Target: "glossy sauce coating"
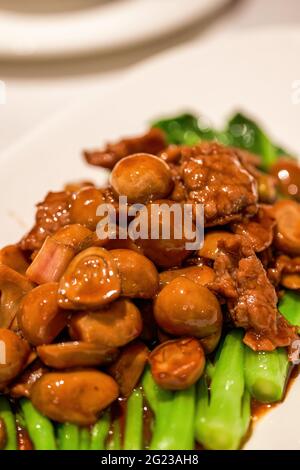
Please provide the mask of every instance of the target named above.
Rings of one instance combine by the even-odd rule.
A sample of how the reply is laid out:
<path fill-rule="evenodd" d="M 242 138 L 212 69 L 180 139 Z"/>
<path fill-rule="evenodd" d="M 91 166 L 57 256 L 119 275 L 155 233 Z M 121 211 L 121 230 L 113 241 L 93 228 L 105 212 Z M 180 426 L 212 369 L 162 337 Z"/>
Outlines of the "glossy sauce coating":
<path fill-rule="evenodd" d="M 160 159 L 153 155 L 141 153 L 129 156 L 121 160 L 116 164 L 111 173 L 110 182 L 115 194 L 120 195 L 127 196 L 129 203 L 146 203 L 153 200 L 166 197 L 171 191 L 173 187 L 172 175 L 168 166 Z"/>
<path fill-rule="evenodd" d="M 136 341 L 124 347 L 120 355 L 114 364 L 112 364 L 108 370 L 109 374 L 115 379 L 118 384 L 122 396 L 126 397 L 130 395 L 130 394 L 137 384 L 144 370 L 149 353 L 148 348 L 140 341 Z"/>
<path fill-rule="evenodd" d="M 206 286 L 214 280 L 215 276 L 213 269 L 205 265 L 201 266 L 192 266 L 184 268 L 174 270 L 164 271 L 159 274 L 160 288 L 162 288 L 169 284 L 170 282 L 178 277 L 184 277 L 189 279 L 201 286 Z"/>
<path fill-rule="evenodd" d="M 140 335 L 142 328 L 142 321 L 140 313 L 138 309 L 133 303 L 126 299 L 120 299 L 102 310 L 94 312 L 83 312 L 72 315 L 70 322 L 70 335 L 75 340 L 95 343 L 104 347 L 120 347 L 125 345 Z"/>
<path fill-rule="evenodd" d="M 52 342 L 67 324 L 68 313 L 58 307 L 58 297 L 57 293 L 58 289 L 58 283 L 48 283 L 39 286 L 29 292 L 22 300 L 18 314 L 18 322 L 23 334 L 27 340 L 34 345 L 48 344 Z"/>
<path fill-rule="evenodd" d="M 220 305 L 215 295 L 210 292 L 207 288 L 196 284 L 192 281 L 183 277 L 178 277 L 165 287 L 161 291 L 156 298 L 154 306 L 154 312 L 157 323 L 163 330 L 172 335 L 177 336 L 193 336 L 200 338 L 212 335 L 218 331 L 222 323 L 222 317 Z"/>
<path fill-rule="evenodd" d="M 102 348 L 97 344 L 81 342 L 67 342 L 63 343 L 53 344 L 38 346 L 37 351 L 38 355 L 45 365 L 58 369 L 65 369 L 73 367 L 88 367 L 104 365 L 111 363 L 118 355 L 118 350 L 115 348 Z"/>
<path fill-rule="evenodd" d="M 33 285 L 27 278 L 16 271 L 5 265 L 0 264 L 0 328 L 5 328 L 16 327 L 15 318 L 18 311 L 19 305 L 24 295 L 32 289 Z"/>
<path fill-rule="evenodd" d="M 31 399 L 34 406 L 42 413 L 49 418 L 59 422 L 64 422 L 66 421 L 84 426 L 95 423 L 101 411 L 116 399 L 118 395 L 118 387 L 115 381 L 108 375 L 93 369 L 86 369 L 84 370 L 62 372 L 53 372 L 43 375 L 33 386 L 31 392 Z"/>
<path fill-rule="evenodd" d="M 28 261 L 19 246 L 13 245 L 8 245 L 0 250 L 0 264 L 3 264 L 20 273 L 24 275 L 29 265 Z"/>
<path fill-rule="evenodd" d="M 276 179 L 278 187 L 281 193 L 287 196 L 292 197 L 299 201 L 300 201 L 300 167 L 298 161 L 287 157 L 285 158 L 280 158 L 271 168 L 271 172 Z"/>
<path fill-rule="evenodd" d="M 95 230 L 98 223 L 101 217 L 96 215 L 97 209 L 100 205 L 105 203 L 105 195 L 103 191 L 94 187 L 85 187 L 76 192 L 72 196 L 70 206 L 70 219 L 71 223 L 81 224 L 87 227 L 92 230 Z"/>
<path fill-rule="evenodd" d="M 9 388 L 10 394 L 13 398 L 17 398 L 24 397 L 29 398 L 31 389 L 35 382 L 41 378 L 45 373 L 49 371 L 47 367 L 38 359 L 28 366 L 27 363 L 22 373 L 10 384 Z"/>
<path fill-rule="evenodd" d="M 207 258 L 213 260 L 215 260 L 219 251 L 218 246 L 219 241 L 222 240 L 229 240 L 234 239 L 234 235 L 229 232 L 224 231 L 220 230 L 215 230 L 217 231 L 213 231 L 209 232 L 205 235 L 203 247 L 198 252 L 201 257 Z"/>
<path fill-rule="evenodd" d="M 188 388 L 198 380 L 204 371 L 205 363 L 205 354 L 199 342 L 193 338 L 182 338 L 164 342 L 153 350 L 150 355 L 149 360 L 152 374 L 154 379 L 159 386 L 165 389 L 174 390 L 180 390 Z"/>
<path fill-rule="evenodd" d="M 1 349 L 0 374 L 0 389 L 14 379 L 21 371 L 26 363 L 28 357 L 30 353 L 30 348 L 27 342 L 19 337 L 17 334 L 12 331 L 6 329 L 0 328 L 0 345 Z"/>
<path fill-rule="evenodd" d="M 80 252 L 71 262 L 60 281 L 59 290 L 59 305 L 63 308 L 69 308 L 68 303 L 64 300 L 68 300 L 79 307 L 92 308 L 100 307 L 116 299 L 120 293 L 121 285 L 117 267 L 110 253 L 103 248 L 92 247 Z"/>
<path fill-rule="evenodd" d="M 277 224 L 275 236 L 275 244 L 277 248 L 285 253 L 293 255 L 300 255 L 300 205 L 298 202 L 291 200 L 282 200 L 275 203 L 272 207 L 271 213 L 275 218 Z"/>
<path fill-rule="evenodd" d="M 138 238 L 136 241 L 137 245 L 141 248 L 145 256 L 152 260 L 159 268 L 168 268 L 180 266 L 183 261 L 188 257 L 191 252 L 186 247 L 186 242 L 194 242 L 194 238 L 187 240 L 180 229 L 179 238 L 176 233 L 176 220 L 173 212 L 169 210 L 174 206 L 174 201 L 166 200 L 160 200 L 152 204 L 148 204 L 146 207 L 145 219 L 149 221 L 147 222 L 148 230 L 148 238 Z M 180 216 L 183 217 L 183 210 L 182 205 L 179 205 L 180 211 Z M 158 235 L 156 238 L 152 236 L 152 231 L 156 231 Z M 170 211 L 169 219 L 164 216 Z M 166 230 L 165 235 L 162 231 Z"/>
<path fill-rule="evenodd" d="M 116 263 L 121 281 L 121 295 L 131 298 L 138 298 L 151 299 L 157 294 L 159 282 L 157 268 L 148 258 L 134 251 L 125 249 L 119 249 L 117 250 L 111 250 L 110 253 Z"/>

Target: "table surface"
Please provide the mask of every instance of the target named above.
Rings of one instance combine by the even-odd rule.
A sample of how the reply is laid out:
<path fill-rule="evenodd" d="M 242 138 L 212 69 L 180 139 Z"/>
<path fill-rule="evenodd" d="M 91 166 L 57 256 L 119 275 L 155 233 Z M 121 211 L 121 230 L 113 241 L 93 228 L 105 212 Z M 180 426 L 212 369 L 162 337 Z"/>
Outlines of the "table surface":
<path fill-rule="evenodd" d="M 186 30 L 178 32 L 164 39 L 117 53 L 73 60 L 68 60 L 57 62 L 31 63 L 27 62 L 19 63 L 0 63 L 0 80 L 6 84 L 6 103 L 0 106 L 0 152 L 14 144 L 38 125 L 79 97 L 84 98 L 85 93 L 89 93 L 94 90 L 104 90 L 113 85 L 114 80 L 119 80 L 122 74 L 135 65 L 161 52 L 195 41 L 203 42 L 223 32 L 243 30 L 247 28 L 262 27 L 272 25 L 291 25 L 300 24 L 300 0 L 234 0 L 203 25 L 203 21 L 198 21 Z"/>

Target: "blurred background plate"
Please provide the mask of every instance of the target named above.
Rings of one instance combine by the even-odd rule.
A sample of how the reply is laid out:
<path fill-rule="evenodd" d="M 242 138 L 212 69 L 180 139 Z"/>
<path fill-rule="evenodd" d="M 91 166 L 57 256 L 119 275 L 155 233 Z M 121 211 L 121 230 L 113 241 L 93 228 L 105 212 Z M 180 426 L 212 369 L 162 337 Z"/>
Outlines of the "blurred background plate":
<path fill-rule="evenodd" d="M 226 4 L 229 0 L 79 0 L 0 0 L 0 58 L 10 59 L 25 58 L 54 58 L 88 54 L 98 51 L 109 51 L 145 42 L 183 28 L 200 18 L 204 18 Z"/>

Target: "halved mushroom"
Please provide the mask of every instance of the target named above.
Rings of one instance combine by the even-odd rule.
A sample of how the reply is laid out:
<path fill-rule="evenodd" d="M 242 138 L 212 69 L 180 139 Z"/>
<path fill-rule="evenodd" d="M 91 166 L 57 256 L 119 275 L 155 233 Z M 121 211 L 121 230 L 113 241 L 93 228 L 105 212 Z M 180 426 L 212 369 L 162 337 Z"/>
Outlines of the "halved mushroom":
<path fill-rule="evenodd" d="M 118 386 L 112 377 L 99 371 L 92 369 L 62 372 L 51 372 L 44 375 L 33 385 L 31 392 L 31 399 L 33 404 L 40 412 L 54 421 L 63 422 L 69 422 L 84 426 L 90 425 L 96 422 L 100 412 L 112 403 L 118 396 Z"/>
<path fill-rule="evenodd" d="M 17 334 L 10 330 L 4 328 L 0 328 L 0 389 L 7 385 L 10 382 L 20 373 L 23 368 L 30 353 L 30 348 L 27 342 L 19 337 Z"/>
<path fill-rule="evenodd" d="M 52 237 L 47 237 L 41 248 L 35 257 L 32 263 L 28 268 L 26 273 L 29 279 L 38 284 L 41 284 L 49 282 L 58 282 L 76 253 L 87 246 L 90 246 L 91 242 L 94 238 L 94 233 L 82 225 L 76 224 L 66 226 L 57 231 Z"/>
<path fill-rule="evenodd" d="M 117 383 L 118 383 L 121 395 L 125 397 L 128 397 L 137 384 L 144 370 L 148 358 L 149 350 L 141 341 L 136 341 L 124 347 L 115 363 L 110 366 L 108 370 L 108 373 L 113 376 Z"/>
<path fill-rule="evenodd" d="M 37 351 L 38 355 L 45 365 L 58 369 L 63 369 L 68 368 L 89 366 L 87 367 L 97 366 L 110 363 L 115 360 L 118 354 L 118 349 L 102 347 L 97 344 L 82 342 L 73 342 L 68 342 L 53 344 L 38 346 Z"/>
<path fill-rule="evenodd" d="M 81 224 L 87 227 L 92 230 L 96 229 L 97 224 L 102 217 L 97 216 L 97 210 L 100 205 L 105 203 L 106 201 L 105 195 L 103 190 L 92 187 L 83 187 L 77 192 L 72 195 L 70 206 L 70 219 L 71 223 L 77 224 Z"/>
<path fill-rule="evenodd" d="M 83 312 L 72 315 L 70 322 L 70 335 L 72 339 L 80 341 L 95 343 L 102 347 L 117 348 L 125 345 L 139 336 L 142 330 L 142 322 L 141 315 L 138 309 L 133 303 L 126 299 L 120 299 L 103 309 L 95 312 Z"/>
<path fill-rule="evenodd" d="M 19 247 L 18 245 L 8 245 L 0 250 L 0 264 L 3 264 L 7 266 L 21 274 L 24 275 L 29 265 L 28 261 L 25 256 L 23 251 Z"/>
<path fill-rule="evenodd" d="M 38 345 L 51 343 L 67 324 L 68 313 L 57 306 L 58 294 L 57 296 L 58 287 L 58 283 L 47 283 L 39 286 L 30 291 L 23 299 L 20 305 L 18 316 L 18 324 L 22 331 L 25 338 L 33 345 Z"/>
<path fill-rule="evenodd" d="M 140 298 L 149 299 L 154 297 L 158 290 L 159 282 L 157 269 L 153 263 L 146 257 L 134 251 L 125 249 L 119 249 L 115 250 L 111 250 L 110 253 L 114 260 L 118 268 L 121 281 L 121 295 L 132 298 Z"/>
<path fill-rule="evenodd" d="M 208 259 L 215 260 L 219 251 L 218 244 L 220 240 L 232 240 L 235 236 L 234 234 L 221 230 L 207 232 L 204 239 L 204 243 L 202 247 L 198 252 L 199 256 L 203 257 Z"/>
<path fill-rule="evenodd" d="M 0 264 L 0 328 L 9 328 L 12 326 L 19 308 L 19 305 L 24 295 L 32 289 L 33 285 L 26 277 L 14 270 L 4 264 Z"/>
<path fill-rule="evenodd" d="M 160 287 L 161 289 L 167 285 L 173 280 L 181 276 L 189 279 L 201 286 L 206 286 L 214 280 L 215 274 L 213 269 L 205 265 L 199 266 L 192 266 L 180 269 L 164 271 L 159 274 Z"/>
<path fill-rule="evenodd" d="M 58 302 L 61 307 L 74 309 L 74 304 L 79 308 L 94 308 L 101 307 L 115 300 L 120 294 L 121 288 L 121 284 L 117 266 L 111 254 L 103 248 L 91 247 L 81 252 L 72 260 L 60 281 Z"/>
<path fill-rule="evenodd" d="M 154 312 L 157 323 L 164 331 L 174 336 L 193 336 L 199 338 L 203 338 L 218 332 L 222 323 L 222 317 L 220 305 L 216 297 L 208 288 L 198 285 L 189 279 L 182 277 L 178 277 L 160 291 L 156 299 L 154 305 Z"/>
<path fill-rule="evenodd" d="M 124 158 L 117 163 L 114 167 L 111 174 L 110 181 L 112 187 L 116 195 L 120 195 L 127 196 L 129 203 L 145 203 L 168 196 L 172 190 L 173 186 L 172 174 L 168 165 L 161 159 L 151 154 L 139 153 Z"/>
<path fill-rule="evenodd" d="M 296 255 L 300 255 L 300 204 L 292 200 L 280 200 L 273 205 L 271 212 L 271 214 L 275 217 L 277 224 L 275 236 L 275 244 L 276 248 L 287 254 Z"/>
<path fill-rule="evenodd" d="M 149 359 L 152 375 L 156 383 L 162 388 L 170 390 L 181 390 L 186 389 L 193 385 L 200 377 L 204 371 L 205 363 L 205 354 L 199 342 L 193 338 L 182 338 L 165 342 L 156 347 L 151 353 Z"/>

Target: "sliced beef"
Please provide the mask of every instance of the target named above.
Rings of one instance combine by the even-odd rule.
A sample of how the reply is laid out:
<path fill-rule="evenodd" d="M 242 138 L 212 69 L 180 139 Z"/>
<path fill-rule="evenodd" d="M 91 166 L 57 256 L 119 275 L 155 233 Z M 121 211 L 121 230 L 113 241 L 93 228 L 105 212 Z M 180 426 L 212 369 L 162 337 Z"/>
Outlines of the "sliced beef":
<path fill-rule="evenodd" d="M 295 330 L 284 319 L 277 310 L 277 295 L 260 261 L 255 254 L 250 244 L 245 243 L 244 237 L 236 236 L 235 240 L 220 241 L 220 250 L 214 264 L 214 268 L 216 275 L 216 280 L 212 283 L 211 288 L 226 299 L 230 315 L 235 325 L 246 330 L 244 342 L 254 350 L 272 350 L 278 346 L 289 346 L 295 337 Z"/>
<path fill-rule="evenodd" d="M 182 157 L 181 174 L 188 193 L 188 202 L 195 203 L 199 203 L 204 205 L 205 224 L 207 227 L 219 225 L 223 225 L 234 220 L 240 220 L 245 216 L 251 217 L 257 212 L 257 190 L 255 180 L 241 164 L 239 159 L 234 150 L 220 145 L 214 142 L 205 142 L 192 148 L 185 148 L 182 152 Z"/>
<path fill-rule="evenodd" d="M 34 251 L 40 249 L 45 239 L 56 232 L 60 228 L 70 223 L 69 212 L 71 193 L 66 191 L 60 192 L 49 192 L 46 197 L 45 200 L 37 205 L 36 220 L 34 227 L 31 230 L 20 242 L 20 246 L 22 250 Z"/>
<path fill-rule="evenodd" d="M 110 169 L 112 169 L 117 162 L 123 158 L 136 153 L 147 153 L 157 155 L 164 149 L 167 147 L 167 144 L 164 132 L 156 128 L 152 128 L 149 132 L 141 136 L 123 139 L 116 143 L 108 143 L 105 148 L 101 150 L 87 151 L 84 152 L 84 156 L 87 162 L 92 165 L 99 166 Z"/>

